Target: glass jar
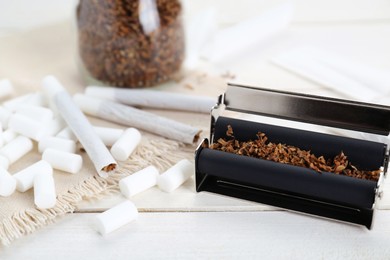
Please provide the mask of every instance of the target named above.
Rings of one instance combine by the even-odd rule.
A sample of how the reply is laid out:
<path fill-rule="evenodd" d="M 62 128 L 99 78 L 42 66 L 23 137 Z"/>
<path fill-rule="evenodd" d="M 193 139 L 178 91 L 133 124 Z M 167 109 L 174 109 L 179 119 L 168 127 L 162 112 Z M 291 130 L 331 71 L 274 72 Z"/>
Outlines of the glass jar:
<path fill-rule="evenodd" d="M 76 16 L 80 65 L 89 83 L 99 83 L 107 85 L 132 88 L 153 86 L 171 79 L 173 75 L 179 71 L 184 58 L 184 34 L 181 15 L 182 11 L 182 6 L 179 0 L 79 0 Z"/>

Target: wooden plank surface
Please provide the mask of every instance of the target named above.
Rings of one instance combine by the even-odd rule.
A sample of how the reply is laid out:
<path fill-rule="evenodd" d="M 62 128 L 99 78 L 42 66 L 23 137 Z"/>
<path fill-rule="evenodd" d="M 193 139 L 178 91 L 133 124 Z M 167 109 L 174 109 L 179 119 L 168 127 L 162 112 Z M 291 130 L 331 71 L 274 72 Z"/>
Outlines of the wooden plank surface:
<path fill-rule="evenodd" d="M 390 253 L 390 211 L 379 211 L 376 215 L 376 222 L 373 230 L 369 231 L 365 228 L 283 211 L 273 211 L 269 212 L 206 212 L 200 213 L 140 213 L 137 220 L 114 232 L 104 237 L 97 233 L 90 224 L 96 213 L 75 214 L 64 217 L 55 225 L 48 226 L 29 236 L 16 241 L 11 247 L 0 250 L 0 259 L 14 260 L 27 259 L 121 259 L 153 259 L 158 258 L 183 259 L 389 259 Z"/>

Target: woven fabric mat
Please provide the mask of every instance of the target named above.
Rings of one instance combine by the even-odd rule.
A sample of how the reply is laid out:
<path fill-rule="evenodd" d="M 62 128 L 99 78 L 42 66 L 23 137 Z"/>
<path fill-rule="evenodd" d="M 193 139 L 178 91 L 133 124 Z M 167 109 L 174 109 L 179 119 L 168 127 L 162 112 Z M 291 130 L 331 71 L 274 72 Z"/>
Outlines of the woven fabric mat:
<path fill-rule="evenodd" d="M 24 193 L 16 192 L 10 197 L 0 197 L 0 240 L 2 245 L 8 245 L 14 240 L 33 231 L 42 226 L 52 222 L 59 216 L 72 212 L 77 208 L 77 204 L 82 200 L 118 191 L 117 183 L 122 178 L 151 164 L 163 171 L 181 159 L 186 158 L 193 160 L 194 145 L 185 145 L 150 134 L 143 133 L 142 142 L 126 163 L 121 163 L 118 171 L 108 179 L 104 179 L 97 176 L 93 166 L 85 153 L 80 152 L 84 160 L 83 168 L 80 173 L 74 175 L 56 171 L 54 175 L 58 198 L 55 208 L 46 210 L 40 210 L 35 207 L 33 200 L 33 190 Z M 16 95 L 32 92 L 39 91 L 42 78 L 49 74 L 55 75 L 71 94 L 83 91 L 85 84 L 76 64 L 77 58 L 75 32 L 70 22 L 66 22 L 3 38 L 0 42 L 0 79 L 5 78 L 10 79 L 17 91 Z M 221 78 L 207 78 L 205 73 L 196 72 L 183 74 L 187 76 L 181 78 L 178 83 L 157 87 L 163 90 L 193 94 L 207 94 L 214 97 L 223 92 L 225 85 L 225 80 Z M 203 132 L 203 137 L 207 136 L 208 132 L 209 115 L 168 111 L 152 111 L 154 112 L 200 128 Z M 8 171 L 12 174 L 41 159 L 35 143 L 34 150 L 10 167 Z M 95 125 L 113 127 L 124 127 L 90 117 L 91 122 Z"/>

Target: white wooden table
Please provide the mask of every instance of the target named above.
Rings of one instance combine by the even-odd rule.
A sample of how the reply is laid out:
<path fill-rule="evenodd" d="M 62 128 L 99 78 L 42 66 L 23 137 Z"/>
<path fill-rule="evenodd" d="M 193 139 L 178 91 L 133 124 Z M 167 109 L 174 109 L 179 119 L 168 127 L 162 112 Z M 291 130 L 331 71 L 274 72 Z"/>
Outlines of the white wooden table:
<path fill-rule="evenodd" d="M 156 258 L 197 259 L 343 259 L 390 259 L 390 200 L 386 199 L 381 205 L 382 210 L 376 210 L 373 229 L 369 231 L 362 227 L 285 211 L 255 203 L 208 193 L 196 193 L 193 178 L 171 194 L 163 193 L 155 187 L 134 197 L 133 201 L 140 211 L 138 220 L 105 237 L 99 235 L 91 226 L 91 219 L 97 214 L 125 199 L 118 194 L 106 197 L 98 201 L 83 202 L 75 213 L 62 218 L 56 223 L 43 228 L 30 235 L 16 241 L 8 248 L 0 247 L 0 259 L 120 259 Z M 235 74 L 242 83 L 323 95 L 342 97 L 338 93 L 283 70 L 267 62 L 268 58 L 287 46 L 309 43 L 344 55 L 377 67 L 390 69 L 390 20 L 352 20 L 348 21 L 314 22 L 294 22 L 282 41 L 264 50 L 255 50 L 234 62 L 220 66 L 221 71 L 228 70 Z"/>

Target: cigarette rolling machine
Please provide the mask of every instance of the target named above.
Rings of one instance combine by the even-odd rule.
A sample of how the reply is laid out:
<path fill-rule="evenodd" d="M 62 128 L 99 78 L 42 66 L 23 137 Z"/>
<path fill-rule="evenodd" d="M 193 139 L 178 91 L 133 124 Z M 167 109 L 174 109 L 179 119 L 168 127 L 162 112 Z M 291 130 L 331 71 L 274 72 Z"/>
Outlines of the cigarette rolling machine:
<path fill-rule="evenodd" d="M 218 102 L 211 112 L 210 142 L 206 137 L 197 149 L 195 158 L 196 176 L 196 190 L 212 192 L 275 206 L 291 210 L 366 226 L 371 228 L 376 199 L 382 195 L 381 186 L 387 171 L 389 156 L 389 147 L 387 142 L 376 142 L 326 133 L 322 133 L 283 126 L 279 124 L 270 124 L 269 121 L 297 123 L 308 123 L 312 125 L 330 127 L 337 130 L 350 130 L 363 136 L 382 136 L 384 140 L 389 140 L 390 122 L 390 107 L 379 105 L 273 90 L 229 84 L 225 93 L 220 96 Z M 379 181 L 366 180 L 327 172 L 317 172 L 311 169 L 211 149 L 209 145 L 221 138 L 227 138 L 227 125 L 233 126 L 235 139 L 242 141 L 256 140 L 256 134 L 260 131 L 266 134 L 270 142 L 286 144 L 310 151 L 318 156 L 322 155 L 326 158 L 332 158 L 343 150 L 353 165 L 362 170 L 380 170 Z M 252 116 L 245 115 L 258 115 L 261 120 L 252 120 Z"/>

